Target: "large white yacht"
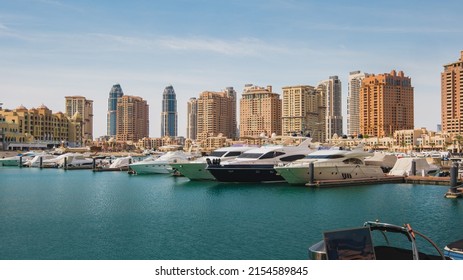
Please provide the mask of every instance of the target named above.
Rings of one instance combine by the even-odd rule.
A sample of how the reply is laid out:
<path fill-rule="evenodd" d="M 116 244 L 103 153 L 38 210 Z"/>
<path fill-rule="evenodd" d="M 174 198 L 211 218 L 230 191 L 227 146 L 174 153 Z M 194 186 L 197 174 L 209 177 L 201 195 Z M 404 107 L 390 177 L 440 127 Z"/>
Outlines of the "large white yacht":
<path fill-rule="evenodd" d="M 218 160 L 222 163 L 236 158 L 244 152 L 256 148 L 255 146 L 234 146 L 230 147 L 226 147 L 215 150 L 211 154 L 186 163 L 175 163 L 171 164 L 171 167 L 179 172 L 184 176 L 192 180 L 215 180 L 215 178 L 206 168 L 208 164 L 206 163 L 208 162 L 212 163 Z"/>
<path fill-rule="evenodd" d="M 314 151 L 311 147 L 311 138 L 306 138 L 303 142 L 296 146 L 277 145 L 263 146 L 259 148 L 246 151 L 235 159 L 223 163 L 219 161 L 208 163 L 207 169 L 215 177 L 217 181 L 226 182 L 273 182 L 284 181 L 284 179 L 275 171 L 274 166 L 284 162 L 288 163 L 302 158 Z"/>
<path fill-rule="evenodd" d="M 170 151 L 157 158 L 151 157 L 139 162 L 133 163 L 129 165 L 129 168 L 137 174 L 166 174 L 171 173 L 174 171 L 170 164 L 175 163 L 186 163 L 195 157 L 192 154 L 181 151 Z"/>
<path fill-rule="evenodd" d="M 351 150 L 346 150 L 336 147 L 326 150 L 320 150 L 307 155 L 305 158 L 286 164 L 280 164 L 275 166 L 275 170 L 290 184 L 301 185 L 308 183 L 310 179 L 309 168 L 310 163 L 314 163 L 314 180 L 335 180 L 350 179 L 373 178 L 385 177 L 386 176 L 380 166 L 369 165 L 365 165 L 364 159 L 373 155 L 372 153 L 365 152 L 362 147 Z"/>

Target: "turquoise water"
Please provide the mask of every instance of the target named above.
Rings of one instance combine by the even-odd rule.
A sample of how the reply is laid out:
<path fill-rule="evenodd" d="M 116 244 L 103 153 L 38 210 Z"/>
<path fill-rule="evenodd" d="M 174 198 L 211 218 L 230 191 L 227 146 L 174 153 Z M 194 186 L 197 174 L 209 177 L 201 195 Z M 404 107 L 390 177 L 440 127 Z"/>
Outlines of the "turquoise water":
<path fill-rule="evenodd" d="M 307 248 L 321 239 L 323 231 L 341 228 L 362 226 L 364 221 L 379 219 L 384 222 L 399 224 L 410 223 L 414 228 L 430 237 L 442 248 L 448 242 L 463 238 L 463 200 L 452 200 L 442 198 L 448 187 L 421 185 L 391 184 L 323 189 L 290 186 L 286 184 L 242 184 L 207 182 L 191 182 L 185 178 L 165 175 L 131 176 L 124 172 L 110 172 L 94 173 L 88 170 L 68 171 L 51 169 L 17 168 L 2 167 L 0 171 L 0 259 L 308 259 Z"/>

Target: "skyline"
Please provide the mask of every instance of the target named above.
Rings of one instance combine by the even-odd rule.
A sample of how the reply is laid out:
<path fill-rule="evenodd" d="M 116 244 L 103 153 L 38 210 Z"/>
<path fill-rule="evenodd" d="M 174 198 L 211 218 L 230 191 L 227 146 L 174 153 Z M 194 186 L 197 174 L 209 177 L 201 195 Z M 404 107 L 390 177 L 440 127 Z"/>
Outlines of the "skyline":
<path fill-rule="evenodd" d="M 44 104 L 54 112 L 65 111 L 65 96 L 80 95 L 94 101 L 94 138 L 106 135 L 106 118 L 109 93 L 113 84 L 120 84 L 125 95 L 141 96 L 150 106 L 150 137 L 161 136 L 161 101 L 164 88 L 171 84 L 175 89 L 178 105 L 178 134 L 186 136 L 187 102 L 192 97 L 198 97 L 202 91 L 219 91 L 231 86 L 236 89 L 238 103 L 245 85 L 272 86 L 273 91 L 281 95 L 283 86 L 306 85 L 314 86 L 332 76 L 339 76 L 342 83 L 343 131 L 347 133 L 347 87 L 349 72 L 357 70 L 374 74 L 388 73 L 392 70 L 403 71 L 411 80 L 415 97 L 415 126 L 435 130 L 440 121 L 440 74 L 443 70 L 443 65 L 458 60 L 463 46 L 463 31 L 459 26 L 459 12 L 463 5 L 457 1 L 446 1 L 445 5 L 428 1 L 388 1 L 387 6 L 369 2 L 352 4 L 336 1 L 318 3 L 314 1 L 236 1 L 230 2 L 208 1 L 126 1 L 120 2 L 100 1 L 96 3 L 89 1 L 22 0 L 0 3 L 0 100 L 4 108 L 13 109 L 21 105 L 30 108 Z"/>

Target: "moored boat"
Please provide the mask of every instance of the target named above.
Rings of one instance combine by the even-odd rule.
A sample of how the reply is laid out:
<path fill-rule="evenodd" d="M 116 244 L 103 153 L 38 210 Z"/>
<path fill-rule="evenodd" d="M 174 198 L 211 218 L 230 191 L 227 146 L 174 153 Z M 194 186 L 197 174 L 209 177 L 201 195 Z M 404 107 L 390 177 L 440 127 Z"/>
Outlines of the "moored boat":
<path fill-rule="evenodd" d="M 23 165 L 23 166 L 30 167 L 41 167 L 40 165 L 41 161 L 43 165 L 43 161 L 52 159 L 56 158 L 56 156 L 51 154 L 46 153 L 42 153 L 35 156 L 31 159 L 26 161 Z"/>
<path fill-rule="evenodd" d="M 93 170 L 96 171 L 126 171 L 129 169 L 129 165 L 133 162 L 133 158 L 129 155 L 130 156 L 116 158 L 108 165 L 102 165 L 98 166 Z"/>
<path fill-rule="evenodd" d="M 2 158 L 0 160 L 0 166 L 18 166 L 22 163 L 23 164 L 28 160 L 32 159 L 35 155 L 35 153 L 33 152 L 26 152 L 28 153 L 20 154 L 14 156 Z"/>
<path fill-rule="evenodd" d="M 394 166 L 388 174 L 395 176 L 411 176 L 413 172 L 413 166 L 415 166 L 415 175 L 423 175 L 421 174 L 427 175 L 438 172 L 439 168 L 436 165 L 430 164 L 427 162 L 426 158 L 414 158 L 408 157 L 410 158 L 398 158 Z"/>
<path fill-rule="evenodd" d="M 91 169 L 93 166 L 93 159 L 85 157 L 85 155 L 78 153 L 66 153 L 55 158 L 44 160 L 42 161 L 43 167 L 50 168 L 55 168 L 76 169 Z"/>
<path fill-rule="evenodd" d="M 334 147 L 328 150 L 320 150 L 309 154 L 302 159 L 290 163 L 276 165 L 275 169 L 288 183 L 296 185 L 303 185 L 309 182 L 311 176 L 309 167 L 312 163 L 314 167 L 313 178 L 315 181 L 326 180 L 360 179 L 381 178 L 386 176 L 380 166 L 370 165 L 366 165 L 364 161 L 366 157 L 371 157 L 372 153 L 363 151 L 363 146 L 352 150 L 346 150 L 339 147 Z"/>
<path fill-rule="evenodd" d="M 251 146 L 234 146 L 230 147 L 226 147 L 215 150 L 211 154 L 186 163 L 174 163 L 170 164 L 173 169 L 177 170 L 181 174 L 191 180 L 215 180 L 215 177 L 206 169 L 208 160 L 211 162 L 219 160 L 223 163 L 234 159 L 246 151 L 256 148 Z"/>
<path fill-rule="evenodd" d="M 275 171 L 274 166 L 284 162 L 288 163 L 302 158 L 315 150 L 311 148 L 311 138 L 303 138 L 306 139 L 296 146 L 274 145 L 276 146 L 263 146 L 259 148 L 246 151 L 235 159 L 224 163 L 217 161 L 208 163 L 207 170 L 209 170 L 216 180 L 222 182 L 282 182 L 285 180 Z"/>
<path fill-rule="evenodd" d="M 170 164 L 175 163 L 186 163 L 190 161 L 194 157 L 192 154 L 181 151 L 170 151 L 157 158 L 153 158 L 130 164 L 129 169 L 137 174 L 166 174 L 173 173 L 174 171 Z"/>

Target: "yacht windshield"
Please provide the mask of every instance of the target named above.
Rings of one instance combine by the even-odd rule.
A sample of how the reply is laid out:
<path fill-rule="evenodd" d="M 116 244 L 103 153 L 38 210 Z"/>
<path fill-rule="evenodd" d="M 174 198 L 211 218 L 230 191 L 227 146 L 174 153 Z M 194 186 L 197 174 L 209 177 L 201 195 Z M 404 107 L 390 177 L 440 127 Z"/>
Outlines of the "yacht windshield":
<path fill-rule="evenodd" d="M 235 157 L 240 155 L 242 153 L 238 151 L 234 151 L 229 152 L 229 153 L 224 156 L 226 157 Z"/>
<path fill-rule="evenodd" d="M 307 159 L 334 159 L 343 158 L 344 156 L 339 154 L 329 155 L 314 155 L 310 154 L 305 157 Z"/>
<path fill-rule="evenodd" d="M 225 151 L 214 151 L 209 155 L 212 157 L 221 157 L 227 152 Z"/>
<path fill-rule="evenodd" d="M 261 153 L 244 153 L 239 156 L 237 157 L 240 158 L 250 158 L 257 159 L 264 154 Z"/>
<path fill-rule="evenodd" d="M 276 151 L 272 151 L 270 152 L 269 152 L 262 156 L 261 159 L 263 159 L 274 158 L 285 154 L 286 153 Z"/>

